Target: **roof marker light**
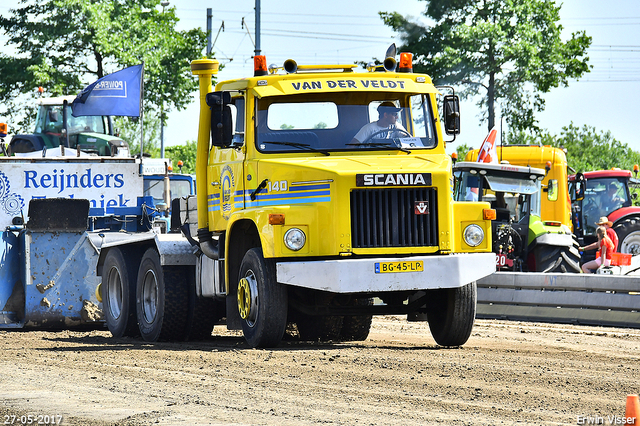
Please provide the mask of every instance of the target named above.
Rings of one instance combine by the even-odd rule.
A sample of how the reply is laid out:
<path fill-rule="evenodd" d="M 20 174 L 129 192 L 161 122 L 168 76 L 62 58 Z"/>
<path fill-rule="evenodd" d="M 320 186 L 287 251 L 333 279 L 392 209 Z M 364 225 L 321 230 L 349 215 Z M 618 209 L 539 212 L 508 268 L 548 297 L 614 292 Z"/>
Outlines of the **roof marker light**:
<path fill-rule="evenodd" d="M 263 76 L 268 74 L 266 60 L 266 56 L 262 55 L 258 55 L 254 56 L 254 76 Z"/>
<path fill-rule="evenodd" d="M 398 68 L 398 72 L 401 72 L 408 73 L 412 72 L 412 53 L 407 52 L 404 52 L 400 53 L 400 60 Z"/>

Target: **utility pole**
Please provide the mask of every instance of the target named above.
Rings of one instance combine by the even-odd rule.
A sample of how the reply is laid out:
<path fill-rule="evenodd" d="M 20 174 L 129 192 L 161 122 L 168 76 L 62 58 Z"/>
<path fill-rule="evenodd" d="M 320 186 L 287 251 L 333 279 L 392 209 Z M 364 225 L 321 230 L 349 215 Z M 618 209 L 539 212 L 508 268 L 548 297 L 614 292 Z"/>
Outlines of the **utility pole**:
<path fill-rule="evenodd" d="M 160 154 L 161 158 L 165 158 L 165 147 L 164 134 L 165 118 L 164 103 L 164 99 L 161 103 L 161 108 L 160 119 L 161 123 L 160 142 L 160 148 L 161 152 Z M 161 1 L 162 11 L 163 15 L 165 12 L 165 7 L 171 3 L 167 0 Z"/>
<path fill-rule="evenodd" d="M 261 51 L 260 42 L 260 31 L 261 33 L 260 24 L 260 0 L 256 0 L 255 3 L 255 29 L 256 35 L 255 52 L 254 52 L 256 56 L 260 55 Z"/>
<path fill-rule="evenodd" d="M 212 45 L 212 8 L 207 8 L 207 57 L 211 57 Z"/>

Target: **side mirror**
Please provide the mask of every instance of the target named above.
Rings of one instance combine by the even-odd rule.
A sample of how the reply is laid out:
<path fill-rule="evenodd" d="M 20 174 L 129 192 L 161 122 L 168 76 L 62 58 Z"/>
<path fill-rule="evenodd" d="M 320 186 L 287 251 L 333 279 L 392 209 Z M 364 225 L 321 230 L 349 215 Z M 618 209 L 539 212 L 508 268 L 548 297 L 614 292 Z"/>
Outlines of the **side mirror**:
<path fill-rule="evenodd" d="M 549 201 L 556 201 L 558 198 L 558 183 L 556 179 L 551 179 L 548 181 L 547 188 L 547 197 Z"/>
<path fill-rule="evenodd" d="M 582 201 L 584 198 L 584 193 L 586 182 L 584 175 L 581 173 L 577 173 L 575 176 L 574 188 L 572 192 L 571 197 L 572 201 Z"/>
<path fill-rule="evenodd" d="M 206 100 L 207 104 L 211 109 L 211 139 L 214 146 L 225 148 L 231 145 L 233 133 L 233 124 L 231 108 L 228 106 L 231 102 L 231 96 L 229 92 L 213 92 L 206 95 Z"/>
<path fill-rule="evenodd" d="M 451 135 L 455 135 L 460 133 L 460 112 L 459 99 L 457 95 L 445 95 L 443 101 L 443 106 L 444 128 L 446 134 Z"/>

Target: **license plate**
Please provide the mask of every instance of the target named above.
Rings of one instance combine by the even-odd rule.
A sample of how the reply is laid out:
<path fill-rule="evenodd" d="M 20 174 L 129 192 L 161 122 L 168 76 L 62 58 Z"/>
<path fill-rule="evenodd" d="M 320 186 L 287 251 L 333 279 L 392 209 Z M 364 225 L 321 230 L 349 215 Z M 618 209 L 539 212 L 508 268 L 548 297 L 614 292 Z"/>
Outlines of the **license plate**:
<path fill-rule="evenodd" d="M 379 262 L 374 264 L 375 268 L 375 273 L 390 273 L 413 272 L 423 272 L 423 261 L 397 261 L 395 262 Z"/>

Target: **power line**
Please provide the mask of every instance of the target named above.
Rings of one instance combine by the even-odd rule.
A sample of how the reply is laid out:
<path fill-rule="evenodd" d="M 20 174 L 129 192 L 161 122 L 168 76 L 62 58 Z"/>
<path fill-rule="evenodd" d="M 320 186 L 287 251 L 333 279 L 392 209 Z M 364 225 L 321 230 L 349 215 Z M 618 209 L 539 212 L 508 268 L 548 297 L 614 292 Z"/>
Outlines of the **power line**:
<path fill-rule="evenodd" d="M 261 11 L 261 15 L 291 16 L 299 17 L 303 16 L 316 18 L 319 17 L 342 18 L 374 19 L 380 19 L 378 15 L 378 17 L 369 16 L 365 15 L 347 15 L 339 14 L 341 15 L 331 14 L 315 14 L 294 13 L 272 12 L 265 12 L 264 9 Z M 246 12 L 239 12 L 236 10 L 212 10 L 213 13 L 225 13 L 241 15 L 246 15 L 254 13 L 253 7 L 250 11 Z M 199 12 L 203 11 L 200 9 L 190 9 L 176 8 L 183 11 Z"/>

